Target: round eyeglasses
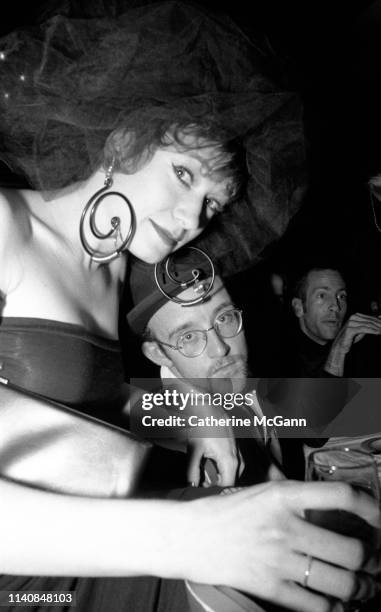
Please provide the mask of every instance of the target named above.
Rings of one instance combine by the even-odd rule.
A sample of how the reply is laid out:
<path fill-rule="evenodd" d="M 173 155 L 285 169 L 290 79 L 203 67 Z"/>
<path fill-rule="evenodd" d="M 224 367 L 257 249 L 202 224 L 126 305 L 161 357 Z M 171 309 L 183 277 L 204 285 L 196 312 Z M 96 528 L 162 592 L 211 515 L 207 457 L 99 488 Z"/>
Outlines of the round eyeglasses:
<path fill-rule="evenodd" d="M 213 329 L 220 338 L 231 338 L 237 336 L 242 329 L 242 311 L 234 308 L 222 312 L 216 316 L 212 327 L 204 330 L 189 330 L 181 334 L 177 339 L 175 345 L 170 344 L 157 340 L 160 345 L 166 346 L 174 350 L 177 350 L 186 357 L 191 358 L 201 355 L 207 346 L 208 338 L 207 334 Z"/>

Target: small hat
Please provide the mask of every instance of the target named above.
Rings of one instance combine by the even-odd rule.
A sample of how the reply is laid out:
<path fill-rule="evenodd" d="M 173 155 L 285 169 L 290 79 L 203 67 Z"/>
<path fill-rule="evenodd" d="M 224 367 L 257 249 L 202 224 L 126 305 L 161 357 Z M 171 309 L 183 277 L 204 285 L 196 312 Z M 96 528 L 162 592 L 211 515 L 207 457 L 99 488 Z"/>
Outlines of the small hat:
<path fill-rule="evenodd" d="M 201 301 L 207 296 L 214 280 L 214 267 L 208 256 L 198 248 L 185 247 L 156 265 L 148 264 L 136 258 L 131 258 L 130 273 L 130 301 L 132 306 L 127 316 L 127 321 L 132 331 L 137 335 L 143 334 L 150 319 L 163 305 L 177 296 L 189 288 L 194 288 L 194 299 L 178 302 L 183 306 L 189 306 Z"/>

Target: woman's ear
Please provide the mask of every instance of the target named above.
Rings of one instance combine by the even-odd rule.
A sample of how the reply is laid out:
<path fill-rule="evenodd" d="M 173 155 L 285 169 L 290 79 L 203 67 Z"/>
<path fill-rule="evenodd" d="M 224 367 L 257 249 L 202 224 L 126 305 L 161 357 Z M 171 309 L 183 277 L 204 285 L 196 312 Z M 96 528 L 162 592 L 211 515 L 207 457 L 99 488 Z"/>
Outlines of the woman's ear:
<path fill-rule="evenodd" d="M 166 366 L 171 368 L 172 362 L 168 357 L 159 344 L 154 340 L 143 341 L 142 347 L 142 351 L 146 358 L 154 363 L 159 366 Z"/>
<path fill-rule="evenodd" d="M 117 128 L 107 138 L 104 148 L 104 167 L 108 168 L 113 161 L 114 165 L 114 170 L 129 174 L 138 171 L 150 159 L 151 153 L 151 149 L 147 146 L 137 155 L 135 151 L 136 138 L 133 132 L 122 128 Z"/>
<path fill-rule="evenodd" d="M 292 306 L 295 314 L 297 318 L 301 318 L 304 314 L 304 309 L 302 300 L 299 298 L 293 298 L 292 302 Z"/>

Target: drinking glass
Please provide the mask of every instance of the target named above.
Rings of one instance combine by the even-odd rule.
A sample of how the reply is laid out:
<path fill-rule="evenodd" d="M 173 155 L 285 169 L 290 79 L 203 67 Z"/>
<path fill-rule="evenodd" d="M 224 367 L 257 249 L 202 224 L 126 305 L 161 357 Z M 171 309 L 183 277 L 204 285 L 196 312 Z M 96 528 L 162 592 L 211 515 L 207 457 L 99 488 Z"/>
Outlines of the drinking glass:
<path fill-rule="evenodd" d="M 379 502 L 380 498 L 380 491 L 376 463 L 372 455 L 366 452 L 344 448 L 321 449 L 312 452 L 308 457 L 306 469 L 306 481 L 344 481 L 368 494 Z M 357 515 L 343 510 L 321 510 L 309 509 L 306 513 L 307 520 L 324 528 L 362 540 L 376 550 L 379 546 L 379 531 Z M 343 604 L 345 610 L 358 611 L 360 602 L 354 600 Z"/>

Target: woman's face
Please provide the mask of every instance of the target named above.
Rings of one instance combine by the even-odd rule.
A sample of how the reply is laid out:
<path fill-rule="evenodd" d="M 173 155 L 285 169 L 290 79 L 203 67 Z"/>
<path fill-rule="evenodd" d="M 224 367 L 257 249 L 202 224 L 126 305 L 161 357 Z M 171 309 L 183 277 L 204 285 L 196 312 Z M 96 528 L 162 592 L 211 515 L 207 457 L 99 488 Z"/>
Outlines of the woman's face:
<path fill-rule="evenodd" d="M 215 155 L 215 149 L 206 147 L 201 149 L 185 151 L 174 145 L 157 150 L 149 162 L 135 173 L 128 175 L 117 172 L 114 176 L 113 189 L 119 190 L 127 196 L 133 207 L 136 219 L 136 230 L 127 250 L 146 263 L 156 263 L 199 235 L 213 216 L 222 211 L 229 201 L 229 185 L 232 181 L 227 177 L 222 179 L 206 171 L 206 162 Z"/>

